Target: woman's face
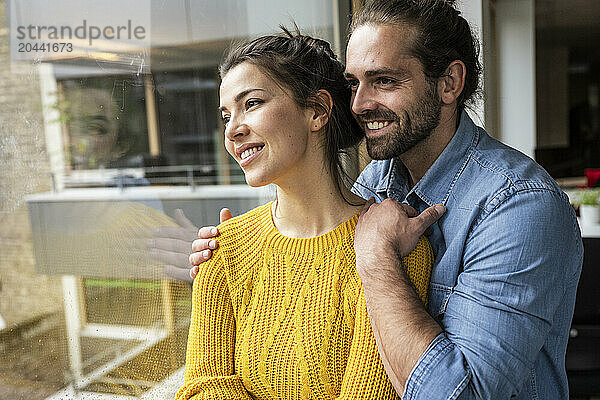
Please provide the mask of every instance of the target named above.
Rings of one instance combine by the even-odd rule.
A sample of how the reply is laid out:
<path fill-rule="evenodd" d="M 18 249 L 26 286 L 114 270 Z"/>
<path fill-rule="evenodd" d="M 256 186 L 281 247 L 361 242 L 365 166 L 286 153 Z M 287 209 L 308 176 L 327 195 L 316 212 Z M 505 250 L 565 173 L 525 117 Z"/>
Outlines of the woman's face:
<path fill-rule="evenodd" d="M 314 110 L 300 108 L 288 93 L 259 68 L 245 61 L 232 69 L 223 78 L 220 88 L 220 109 L 225 127 L 225 145 L 227 150 L 240 165 L 244 171 L 247 183 L 251 186 L 261 186 L 287 179 L 297 179 L 306 168 L 314 168 L 311 156 L 309 143 Z"/>

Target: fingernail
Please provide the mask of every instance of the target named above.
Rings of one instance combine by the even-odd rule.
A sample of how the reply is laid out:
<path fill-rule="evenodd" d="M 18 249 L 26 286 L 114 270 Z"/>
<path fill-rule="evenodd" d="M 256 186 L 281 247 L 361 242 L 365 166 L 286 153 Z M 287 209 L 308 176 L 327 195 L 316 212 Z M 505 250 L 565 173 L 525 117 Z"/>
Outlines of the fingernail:
<path fill-rule="evenodd" d="M 207 257 L 205 258 L 209 257 L 210 253 L 210 251 L 208 250 L 204 250 L 202 253 L 203 257 Z"/>
<path fill-rule="evenodd" d="M 213 235 L 217 235 L 217 228 L 212 228 L 211 230 L 211 234 Z"/>
<path fill-rule="evenodd" d="M 439 216 L 443 215 L 445 213 L 446 209 L 446 207 L 441 204 L 438 204 L 434 207 Z"/>
<path fill-rule="evenodd" d="M 211 249 L 215 249 L 216 245 L 216 241 L 214 240 L 210 240 L 209 242 L 209 246 Z"/>

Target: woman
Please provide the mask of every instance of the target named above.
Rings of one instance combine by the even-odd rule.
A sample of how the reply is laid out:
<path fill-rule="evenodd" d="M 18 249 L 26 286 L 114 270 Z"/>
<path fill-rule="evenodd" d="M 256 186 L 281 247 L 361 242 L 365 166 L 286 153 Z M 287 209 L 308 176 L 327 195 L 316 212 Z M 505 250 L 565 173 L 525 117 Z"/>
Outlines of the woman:
<path fill-rule="evenodd" d="M 360 280 L 356 272 L 353 246 L 354 230 L 364 200 L 352 194 L 345 185 L 339 156 L 343 149 L 356 145 L 364 135 L 350 113 L 350 92 L 343 75 L 343 68 L 326 42 L 286 31 L 287 35 L 261 37 L 232 51 L 221 66 L 220 107 L 225 128 L 225 143 L 227 150 L 241 166 L 249 186 L 259 186 L 275 183 L 278 199 L 219 225 L 219 247 L 208 262 L 202 263 L 194 283 L 192 318 L 187 351 L 185 384 L 176 395 L 178 399 L 280 399 L 321 398 L 389 399 L 397 396 L 384 371 L 370 326 Z M 421 298 L 425 301 L 432 259 L 429 244 L 423 238 L 413 253 L 403 260 Z M 199 253 L 190 255 L 191 264 L 200 265 Z"/>

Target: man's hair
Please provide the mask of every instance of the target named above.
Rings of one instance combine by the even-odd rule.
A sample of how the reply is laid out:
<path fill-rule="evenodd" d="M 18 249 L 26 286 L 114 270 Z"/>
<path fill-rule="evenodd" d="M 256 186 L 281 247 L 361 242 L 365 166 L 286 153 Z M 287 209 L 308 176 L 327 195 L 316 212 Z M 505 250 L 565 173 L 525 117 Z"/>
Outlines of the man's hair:
<path fill-rule="evenodd" d="M 466 76 L 464 88 L 458 99 L 458 112 L 462 111 L 466 104 L 472 104 L 479 94 L 479 81 L 482 69 L 479 59 L 479 42 L 472 32 L 468 23 L 454 6 L 454 0 L 371 0 L 365 6 L 352 21 L 350 29 L 351 33 L 361 26 L 366 25 L 406 25 L 416 29 L 416 35 L 409 52 L 421 62 L 426 77 L 431 80 L 436 80 L 444 75 L 447 68 L 452 61 L 459 60 L 466 65 Z"/>

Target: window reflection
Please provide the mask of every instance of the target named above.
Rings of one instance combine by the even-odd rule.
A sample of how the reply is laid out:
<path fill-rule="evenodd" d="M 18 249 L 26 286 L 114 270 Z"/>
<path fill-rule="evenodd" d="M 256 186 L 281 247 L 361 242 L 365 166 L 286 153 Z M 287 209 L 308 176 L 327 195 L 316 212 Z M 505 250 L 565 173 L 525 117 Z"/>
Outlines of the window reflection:
<path fill-rule="evenodd" d="M 216 224 L 220 207 L 228 207 L 237 215 L 269 199 L 270 191 L 246 188 L 240 167 L 225 153 L 218 104 L 218 62 L 232 41 L 278 31 L 278 25 L 294 19 L 303 31 L 339 44 L 343 41 L 334 10 L 334 1 L 269 1 L 169 2 L 150 0 L 135 2 L 122 1 L 119 10 L 129 19 L 150 12 L 143 7 L 151 6 L 152 26 L 146 26 L 152 46 L 148 50 L 128 51 L 98 39 L 94 56 L 60 57 L 13 67 L 6 47 L 0 47 L 3 87 L 7 89 L 0 98 L 0 128 L 8 127 L 0 140 L 0 154 L 10 168 L 0 168 L 1 197 L 0 220 L 9 230 L 0 235 L 0 399 L 69 399 L 82 398 L 121 399 L 125 396 L 153 399 L 172 398 L 182 383 L 191 304 L 191 285 L 164 273 L 164 267 L 174 259 L 148 252 L 147 241 L 156 239 L 153 229 L 196 235 L 195 226 Z M 20 24 L 36 12 L 19 1 L 0 0 L 0 39 L 7 39 L 11 4 L 17 4 Z M 57 2 L 52 10 L 38 0 L 42 12 L 64 14 L 56 25 L 66 25 L 74 3 Z M 335 3 L 342 15 L 350 11 L 350 1 Z M 179 208 L 189 220 L 187 224 L 175 217 Z M 73 21 L 74 27 L 83 21 L 78 15 Z M 139 67 L 141 60 L 152 64 Z"/>

